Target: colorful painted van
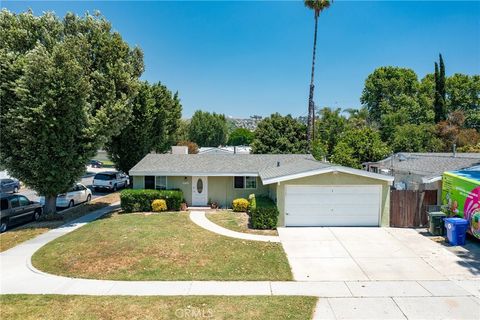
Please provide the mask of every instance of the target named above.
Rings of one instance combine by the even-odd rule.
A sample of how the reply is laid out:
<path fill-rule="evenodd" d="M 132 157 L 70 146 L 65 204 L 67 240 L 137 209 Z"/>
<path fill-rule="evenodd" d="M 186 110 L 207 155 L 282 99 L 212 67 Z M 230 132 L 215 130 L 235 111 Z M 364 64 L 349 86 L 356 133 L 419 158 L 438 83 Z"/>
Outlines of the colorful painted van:
<path fill-rule="evenodd" d="M 442 200 L 443 208 L 449 216 L 456 216 L 461 217 L 469 221 L 469 233 L 480 239 L 480 166 L 469 169 L 449 172 L 444 172 L 442 182 Z"/>

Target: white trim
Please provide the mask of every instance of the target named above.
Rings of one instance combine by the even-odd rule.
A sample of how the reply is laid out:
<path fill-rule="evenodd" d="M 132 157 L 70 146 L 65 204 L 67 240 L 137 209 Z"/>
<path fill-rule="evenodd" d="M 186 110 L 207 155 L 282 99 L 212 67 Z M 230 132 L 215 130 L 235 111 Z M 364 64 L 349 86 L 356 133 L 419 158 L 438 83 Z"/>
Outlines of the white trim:
<path fill-rule="evenodd" d="M 258 172 L 250 172 L 222 173 L 200 172 L 182 172 L 178 173 L 154 171 L 155 172 L 149 171 L 130 171 L 129 174 L 131 176 L 168 176 L 197 176 L 223 177 L 238 176 L 253 176 L 257 177 L 259 176 Z"/>
<path fill-rule="evenodd" d="M 326 173 L 337 172 L 345 173 L 379 180 L 388 181 L 390 186 L 394 180 L 394 176 L 388 176 L 357 169 L 339 166 L 334 166 L 326 168 L 312 170 L 295 174 L 287 175 L 269 179 L 262 179 L 263 185 L 273 184 L 272 183 L 285 181 L 322 174 Z"/>
<path fill-rule="evenodd" d="M 431 183 L 436 182 L 442 180 L 442 176 L 436 176 L 438 177 L 428 178 L 430 179 L 424 178 L 422 178 L 422 182 L 425 183 Z"/>

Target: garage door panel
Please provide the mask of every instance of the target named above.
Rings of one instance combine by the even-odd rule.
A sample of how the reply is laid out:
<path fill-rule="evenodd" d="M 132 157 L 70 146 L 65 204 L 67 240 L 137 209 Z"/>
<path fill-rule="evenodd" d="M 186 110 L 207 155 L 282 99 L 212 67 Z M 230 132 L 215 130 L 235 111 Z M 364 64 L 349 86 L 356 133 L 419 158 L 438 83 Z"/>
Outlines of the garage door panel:
<path fill-rule="evenodd" d="M 287 186 L 285 190 L 285 209 L 286 215 L 285 220 L 287 226 L 378 226 L 381 200 L 380 198 L 381 186 Z"/>

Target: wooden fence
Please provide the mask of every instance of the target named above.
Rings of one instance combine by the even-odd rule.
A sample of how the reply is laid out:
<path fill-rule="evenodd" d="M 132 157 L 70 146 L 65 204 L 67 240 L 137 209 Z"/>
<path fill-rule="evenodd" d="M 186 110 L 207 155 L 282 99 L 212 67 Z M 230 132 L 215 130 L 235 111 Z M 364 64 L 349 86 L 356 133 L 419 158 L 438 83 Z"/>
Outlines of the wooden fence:
<path fill-rule="evenodd" d="M 391 190 L 390 199 L 390 227 L 421 227 L 426 226 L 428 221 L 427 208 L 430 205 L 437 205 L 437 190 L 431 190 L 419 191 L 413 190 Z"/>

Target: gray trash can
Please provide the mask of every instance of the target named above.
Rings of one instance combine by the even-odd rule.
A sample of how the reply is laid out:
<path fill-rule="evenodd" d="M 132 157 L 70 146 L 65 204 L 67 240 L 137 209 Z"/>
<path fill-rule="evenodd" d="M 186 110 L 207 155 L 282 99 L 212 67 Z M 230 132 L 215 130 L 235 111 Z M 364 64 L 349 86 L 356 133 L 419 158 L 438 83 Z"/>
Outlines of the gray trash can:
<path fill-rule="evenodd" d="M 446 216 L 446 214 L 442 212 L 430 212 L 428 213 L 429 221 L 429 231 L 432 235 L 437 236 L 443 236 L 444 234 L 444 219 Z"/>

